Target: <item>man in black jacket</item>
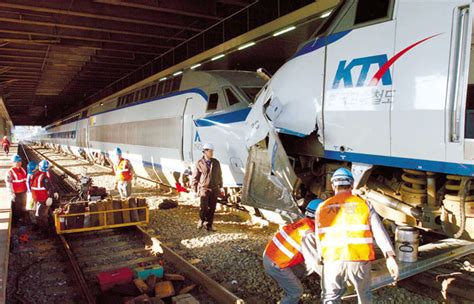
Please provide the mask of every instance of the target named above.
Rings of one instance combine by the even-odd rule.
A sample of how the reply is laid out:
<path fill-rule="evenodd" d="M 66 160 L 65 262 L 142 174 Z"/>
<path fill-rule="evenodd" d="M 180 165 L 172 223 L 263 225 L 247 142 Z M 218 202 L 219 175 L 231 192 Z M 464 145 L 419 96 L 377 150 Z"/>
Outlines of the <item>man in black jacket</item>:
<path fill-rule="evenodd" d="M 214 148 L 212 144 L 203 144 L 203 157 L 197 161 L 192 176 L 192 187 L 195 193 L 199 195 L 200 199 L 200 219 L 197 228 L 201 229 L 205 224 L 208 231 L 215 231 L 212 226 L 217 202 L 217 199 L 223 185 L 222 177 L 222 173 L 219 161 L 213 158 L 213 154 Z"/>

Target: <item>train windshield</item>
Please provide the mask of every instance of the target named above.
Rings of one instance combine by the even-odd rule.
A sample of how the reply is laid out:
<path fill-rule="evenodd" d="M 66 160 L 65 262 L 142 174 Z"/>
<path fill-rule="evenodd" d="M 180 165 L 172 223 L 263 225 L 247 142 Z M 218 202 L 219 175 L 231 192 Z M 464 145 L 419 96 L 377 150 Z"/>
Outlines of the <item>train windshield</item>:
<path fill-rule="evenodd" d="M 245 94 L 249 99 L 251 103 L 253 103 L 256 97 L 260 91 L 262 87 L 260 86 L 258 87 L 240 87 L 240 88 Z"/>

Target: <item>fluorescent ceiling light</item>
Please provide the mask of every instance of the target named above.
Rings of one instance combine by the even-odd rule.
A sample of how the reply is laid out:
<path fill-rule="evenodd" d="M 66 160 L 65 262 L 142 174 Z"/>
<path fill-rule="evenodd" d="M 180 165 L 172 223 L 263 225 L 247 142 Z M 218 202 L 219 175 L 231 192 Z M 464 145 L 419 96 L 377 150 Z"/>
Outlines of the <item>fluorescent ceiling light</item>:
<path fill-rule="evenodd" d="M 177 71 L 179 72 L 175 72 L 173 75 L 173 76 L 177 76 L 183 73 L 182 71 Z"/>
<path fill-rule="evenodd" d="M 331 16 L 329 15 L 333 12 L 331 11 L 329 11 L 325 13 L 320 16 L 320 18 L 325 18 L 329 16 Z"/>
<path fill-rule="evenodd" d="M 211 61 L 214 61 L 224 57 L 225 55 L 226 54 L 221 54 L 216 56 L 212 58 L 211 57 Z"/>
<path fill-rule="evenodd" d="M 159 80 L 160 81 L 168 80 L 167 79 L 167 77 L 164 77 Z"/>
<path fill-rule="evenodd" d="M 194 69 L 199 67 L 202 65 L 199 63 L 197 64 L 192 66 L 190 69 Z"/>
<path fill-rule="evenodd" d="M 291 27 L 286 28 L 274 33 L 273 36 L 275 37 L 283 34 L 293 30 L 297 27 L 293 26 L 289 26 Z"/>
<path fill-rule="evenodd" d="M 248 43 L 243 45 L 238 48 L 238 50 L 242 50 L 252 46 L 256 44 L 255 42 L 250 42 Z"/>

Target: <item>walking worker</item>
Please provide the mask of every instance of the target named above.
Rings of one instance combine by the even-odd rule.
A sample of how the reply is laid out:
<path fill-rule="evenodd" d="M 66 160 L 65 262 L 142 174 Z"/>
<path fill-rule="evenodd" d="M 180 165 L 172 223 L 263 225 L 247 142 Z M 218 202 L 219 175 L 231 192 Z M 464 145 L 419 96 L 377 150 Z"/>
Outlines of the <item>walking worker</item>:
<path fill-rule="evenodd" d="M 27 194 L 27 185 L 26 181 L 27 177 L 27 173 L 22 166 L 22 161 L 21 157 L 17 153 L 12 157 L 11 161 L 13 165 L 6 173 L 5 180 L 7 189 L 8 189 L 11 197 L 13 216 L 13 223 L 16 224 L 24 220 L 25 214 Z"/>
<path fill-rule="evenodd" d="M 279 303 L 288 304 L 298 303 L 303 293 L 303 287 L 300 280 L 313 272 L 312 267 L 315 263 L 316 256 L 312 253 L 309 257 L 303 249 L 307 242 L 306 238 L 314 236 L 315 223 L 314 220 L 314 213 L 318 204 L 323 200 L 315 199 L 310 202 L 306 208 L 305 217 L 295 222 L 282 227 L 267 245 L 263 257 L 263 264 L 266 274 L 272 278 L 284 291 L 284 296 Z M 309 252 L 314 252 L 314 250 L 310 250 Z"/>
<path fill-rule="evenodd" d="M 8 156 L 9 152 L 10 143 L 7 137 L 8 136 L 4 136 L 2 140 L 2 145 L 3 149 L 7 156 Z"/>
<path fill-rule="evenodd" d="M 222 173 L 219 161 L 213 157 L 214 147 L 211 143 L 207 143 L 203 145 L 203 157 L 196 162 L 192 177 L 192 189 L 200 197 L 200 214 L 199 212 L 200 219 L 197 228 L 200 229 L 205 226 L 208 231 L 215 231 L 213 224 L 214 215 L 217 203 L 217 199 L 223 186 Z"/>
<path fill-rule="evenodd" d="M 372 303 L 370 263 L 375 259 L 374 238 L 386 259 L 386 265 L 395 282 L 398 278 L 399 271 L 391 241 L 379 217 L 370 203 L 357 196 L 352 194 L 354 179 L 352 173 L 343 167 L 334 172 L 331 181 L 335 195 L 319 205 L 315 215 L 316 227 L 315 231 L 319 256 L 322 263 L 321 287 L 322 291 L 321 303 L 340 303 L 340 300 L 346 289 L 346 281 L 350 281 L 356 290 L 359 303 Z"/>
<path fill-rule="evenodd" d="M 132 180 L 135 174 L 132 166 L 129 160 L 122 157 L 122 151 L 118 146 L 114 151 L 116 157 L 116 161 L 113 166 L 115 175 L 115 187 L 118 191 L 122 199 L 130 198 L 132 191 Z"/>
<path fill-rule="evenodd" d="M 53 202 L 53 198 L 58 199 L 58 193 L 55 192 L 55 188 L 49 171 L 50 165 L 47 160 L 42 160 L 39 164 L 39 172 L 34 174 L 31 180 L 31 185 L 32 197 L 36 204 L 36 212 L 35 214 L 37 223 L 39 227 L 45 236 L 47 236 L 49 231 L 48 224 L 49 209 Z"/>

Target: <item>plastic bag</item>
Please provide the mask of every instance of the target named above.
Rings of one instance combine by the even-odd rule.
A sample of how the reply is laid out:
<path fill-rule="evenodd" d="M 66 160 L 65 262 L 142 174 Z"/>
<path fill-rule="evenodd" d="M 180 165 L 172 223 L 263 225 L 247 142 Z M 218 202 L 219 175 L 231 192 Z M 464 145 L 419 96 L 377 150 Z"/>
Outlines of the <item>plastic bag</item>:
<path fill-rule="evenodd" d="M 29 192 L 27 194 L 26 206 L 26 210 L 29 211 L 35 210 L 35 203 L 33 199 L 32 194 L 33 193 Z"/>

